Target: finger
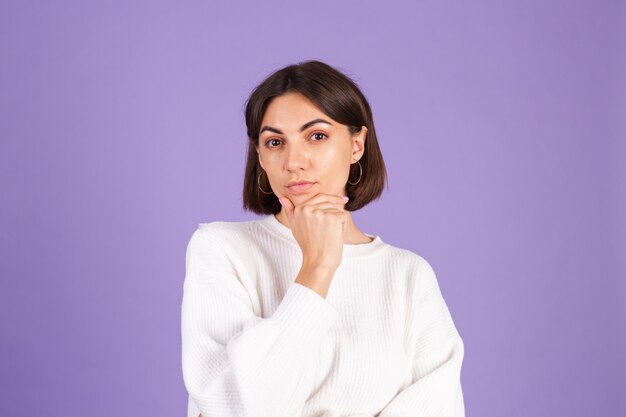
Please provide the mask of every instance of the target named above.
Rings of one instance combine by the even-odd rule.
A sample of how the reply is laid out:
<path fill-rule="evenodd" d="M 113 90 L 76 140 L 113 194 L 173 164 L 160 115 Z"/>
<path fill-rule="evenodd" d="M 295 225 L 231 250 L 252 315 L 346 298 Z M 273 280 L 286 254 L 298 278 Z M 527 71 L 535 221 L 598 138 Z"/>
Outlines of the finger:
<path fill-rule="evenodd" d="M 289 198 L 285 196 L 281 196 L 279 200 L 280 201 L 282 206 L 282 210 L 285 212 L 285 216 L 287 220 L 289 228 L 290 227 L 291 229 L 291 225 L 294 224 L 294 216 L 293 212 L 295 207 L 294 206 L 294 205 Z"/>
<path fill-rule="evenodd" d="M 321 202 L 320 203 L 309 205 L 306 206 L 311 210 L 315 211 L 316 210 L 333 210 L 346 211 L 344 208 L 344 203 L 343 203 Z"/>
<path fill-rule="evenodd" d="M 334 219 L 337 224 L 342 223 L 347 223 L 348 219 L 348 211 L 338 209 L 334 208 L 330 208 L 322 210 L 325 214 L 329 215 L 334 218 Z"/>
<path fill-rule="evenodd" d="M 301 205 L 305 205 L 314 204 L 321 202 L 332 202 L 337 203 L 344 204 L 348 201 L 346 195 L 345 199 L 344 196 L 331 194 L 318 193 L 302 203 Z"/>

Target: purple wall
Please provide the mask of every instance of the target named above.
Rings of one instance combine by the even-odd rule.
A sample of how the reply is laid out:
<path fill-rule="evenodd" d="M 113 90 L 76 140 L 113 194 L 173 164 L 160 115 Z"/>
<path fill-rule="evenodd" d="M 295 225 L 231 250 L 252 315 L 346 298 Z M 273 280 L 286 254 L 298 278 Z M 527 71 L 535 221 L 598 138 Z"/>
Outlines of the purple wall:
<path fill-rule="evenodd" d="M 243 104 L 250 90 L 275 68 L 307 59 L 321 59 L 352 74 L 371 102 L 390 181 L 383 199 L 354 214 L 358 226 L 392 244 L 413 250 L 431 261 L 467 350 L 462 376 L 468 417 L 625 415 L 626 352 L 626 221 L 625 172 L 626 104 L 626 8 L 620 2 L 544 1 L 508 2 L 485 1 L 451 4 L 440 2 L 317 2 L 298 5 L 284 0 L 214 6 L 211 2 L 47 2 L 3 1 L 0 7 L 0 104 L 1 274 L 0 416 L 185 416 L 187 396 L 182 379 L 180 351 L 180 313 L 186 244 L 199 221 L 255 219 L 240 208 L 245 145 Z"/>

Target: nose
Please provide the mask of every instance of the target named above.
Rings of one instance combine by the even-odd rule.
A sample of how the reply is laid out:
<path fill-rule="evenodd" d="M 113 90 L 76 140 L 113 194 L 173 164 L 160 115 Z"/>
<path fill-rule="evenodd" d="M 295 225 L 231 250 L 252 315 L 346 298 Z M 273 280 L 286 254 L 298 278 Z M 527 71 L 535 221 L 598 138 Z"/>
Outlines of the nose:
<path fill-rule="evenodd" d="M 304 146 L 301 146 L 297 144 L 290 144 L 287 148 L 286 153 L 285 168 L 287 171 L 291 171 L 300 170 L 308 168 L 309 160 L 310 156 L 308 150 L 306 150 Z"/>

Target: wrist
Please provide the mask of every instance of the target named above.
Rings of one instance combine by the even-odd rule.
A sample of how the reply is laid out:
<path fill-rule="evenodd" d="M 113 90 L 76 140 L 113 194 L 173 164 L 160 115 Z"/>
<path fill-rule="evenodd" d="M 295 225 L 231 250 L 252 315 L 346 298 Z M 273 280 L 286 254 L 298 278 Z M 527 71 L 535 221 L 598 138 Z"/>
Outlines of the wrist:
<path fill-rule="evenodd" d="M 300 274 L 306 274 L 307 276 L 323 278 L 332 278 L 336 269 L 329 265 L 324 264 L 318 261 L 312 261 L 304 260 L 300 269 Z"/>

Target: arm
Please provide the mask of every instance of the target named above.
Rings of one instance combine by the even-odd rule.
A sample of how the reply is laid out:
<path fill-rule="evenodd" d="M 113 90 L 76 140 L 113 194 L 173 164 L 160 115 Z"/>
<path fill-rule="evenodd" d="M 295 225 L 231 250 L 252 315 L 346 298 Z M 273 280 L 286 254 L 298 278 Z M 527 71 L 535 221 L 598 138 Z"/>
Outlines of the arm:
<path fill-rule="evenodd" d="M 310 288 L 295 282 L 290 285 L 281 302 L 271 317 L 262 318 L 254 314 L 250 298 L 223 250 L 223 246 L 210 228 L 200 227 L 193 235 L 187 247 L 186 270 L 182 308 L 182 367 L 185 386 L 199 413 L 205 416 L 271 416 L 296 415 L 308 397 L 307 372 L 314 371 L 313 359 L 324 335 L 338 318 L 338 313 L 327 301 Z"/>
<path fill-rule="evenodd" d="M 426 417 L 464 417 L 464 403 L 461 385 L 461 368 L 464 356 L 464 344 L 454 324 L 447 306 L 443 298 L 432 266 L 423 257 L 419 261 L 417 275 L 418 295 L 413 310 L 413 317 L 410 324 L 412 335 L 411 339 L 416 347 L 412 370 L 413 374 L 412 383 L 402 390 L 385 407 L 378 417 L 405 417 L 418 415 Z"/>

